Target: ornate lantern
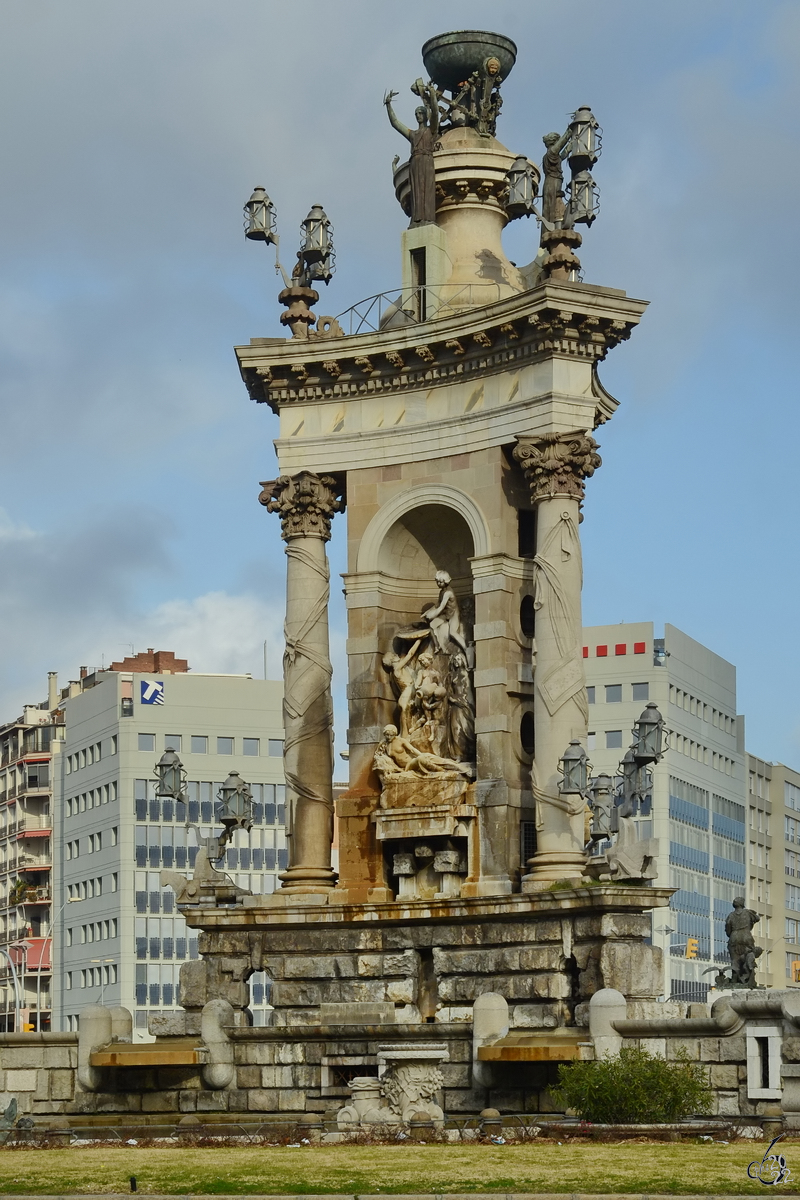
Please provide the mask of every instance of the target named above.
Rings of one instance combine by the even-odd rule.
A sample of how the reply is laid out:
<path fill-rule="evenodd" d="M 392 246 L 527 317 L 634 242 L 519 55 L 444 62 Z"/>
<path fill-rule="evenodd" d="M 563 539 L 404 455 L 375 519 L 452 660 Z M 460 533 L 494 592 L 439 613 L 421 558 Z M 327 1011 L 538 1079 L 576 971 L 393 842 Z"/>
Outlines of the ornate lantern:
<path fill-rule="evenodd" d="M 571 134 L 570 150 L 568 159 L 573 175 L 582 171 L 587 171 L 595 164 L 601 153 L 602 131 L 589 106 L 581 106 L 574 113 L 568 127 Z"/>
<path fill-rule="evenodd" d="M 249 784 L 244 781 L 236 771 L 231 771 L 225 782 L 221 785 L 218 795 L 222 807 L 219 819 L 226 829 L 227 841 L 235 828 L 250 829 L 252 825 L 252 810 L 253 802 Z"/>
<path fill-rule="evenodd" d="M 581 223 L 591 226 L 599 212 L 599 191 L 592 176 L 588 170 L 583 170 L 574 174 L 568 186 L 569 192 L 568 210 L 570 226 Z"/>
<path fill-rule="evenodd" d="M 573 740 L 565 751 L 559 763 L 563 776 L 562 780 L 559 785 L 559 792 L 563 795 L 576 795 L 585 796 L 587 792 L 590 765 L 585 751 L 578 740 Z"/>
<path fill-rule="evenodd" d="M 333 273 L 334 249 L 332 239 L 332 226 L 321 205 L 315 204 L 301 225 L 304 240 L 300 252 L 300 259 L 306 268 L 309 280 L 318 280 L 328 283 Z"/>
<path fill-rule="evenodd" d="M 633 731 L 635 740 L 631 750 L 637 764 L 644 766 L 656 762 L 662 757 L 664 750 L 664 721 L 654 702 L 650 702 L 645 709 L 636 723 Z"/>
<path fill-rule="evenodd" d="M 601 840 L 610 836 L 611 830 L 611 812 L 614 801 L 614 781 L 611 776 L 604 772 L 590 780 L 588 791 L 590 805 L 592 809 L 591 835 L 593 841 Z"/>
<path fill-rule="evenodd" d="M 180 758 L 174 750 L 168 747 L 155 767 L 157 782 L 156 795 L 170 797 L 181 800 L 185 795 L 186 773 Z"/>
<path fill-rule="evenodd" d="M 531 215 L 537 191 L 537 181 L 534 167 L 525 156 L 518 156 L 511 165 L 507 174 L 509 191 L 505 207 L 510 218 L 514 219 L 518 217 Z"/>
<path fill-rule="evenodd" d="M 275 208 L 263 187 L 256 187 L 249 200 L 244 206 L 245 230 L 245 238 L 252 240 L 261 240 L 267 243 L 277 244 L 276 221 Z"/>

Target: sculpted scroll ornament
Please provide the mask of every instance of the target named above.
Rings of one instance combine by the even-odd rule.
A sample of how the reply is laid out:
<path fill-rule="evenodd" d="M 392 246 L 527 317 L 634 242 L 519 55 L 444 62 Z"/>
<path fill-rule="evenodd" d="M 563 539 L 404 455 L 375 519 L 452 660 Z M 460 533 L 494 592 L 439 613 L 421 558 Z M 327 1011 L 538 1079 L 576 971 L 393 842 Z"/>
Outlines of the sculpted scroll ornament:
<path fill-rule="evenodd" d="M 293 476 L 284 475 L 275 480 L 263 482 L 259 500 L 270 512 L 277 512 L 281 519 L 283 539 L 287 541 L 292 538 L 316 536 L 328 541 L 331 535 L 331 520 L 334 514 L 344 511 L 345 503 L 342 486 L 335 477 L 326 475 L 320 476 L 307 471 L 302 471 Z"/>
<path fill-rule="evenodd" d="M 597 451 L 597 444 L 591 436 L 578 432 L 562 434 L 546 434 L 534 439 L 520 439 L 513 452 L 515 458 L 524 471 L 534 502 L 560 495 L 565 495 L 582 500 L 584 496 L 584 482 L 603 463 Z"/>

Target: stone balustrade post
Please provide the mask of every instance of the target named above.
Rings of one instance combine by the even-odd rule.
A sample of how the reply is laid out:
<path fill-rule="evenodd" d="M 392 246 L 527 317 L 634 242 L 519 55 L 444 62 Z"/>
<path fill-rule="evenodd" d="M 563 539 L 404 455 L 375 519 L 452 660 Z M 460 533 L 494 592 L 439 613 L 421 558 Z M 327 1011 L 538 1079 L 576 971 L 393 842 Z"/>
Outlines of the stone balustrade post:
<path fill-rule="evenodd" d="M 536 511 L 536 555 L 534 561 L 534 594 L 536 662 L 534 676 L 534 727 L 535 745 L 532 784 L 536 805 L 537 849 L 521 886 L 528 892 L 555 880 L 580 876 L 585 868 L 584 837 L 585 800 L 579 796 L 561 796 L 559 761 L 571 740 L 578 738 L 585 746 L 588 723 L 588 712 L 582 656 L 582 626 L 581 603 L 582 575 L 581 549 L 578 527 L 585 480 L 602 464 L 593 438 L 580 431 L 519 438 L 513 452 L 525 475 Z"/>
<path fill-rule="evenodd" d="M 315 892 L 335 887 L 336 876 L 330 864 L 333 826 L 332 668 L 329 655 L 328 606 L 330 577 L 325 545 L 330 538 L 331 518 L 345 508 L 341 487 L 335 478 L 304 471 L 263 484 L 259 502 L 280 515 L 287 556 L 287 589 L 284 667 L 284 766 L 287 794 L 287 828 L 289 836 L 289 868 L 281 875 L 282 889 L 297 892 Z"/>

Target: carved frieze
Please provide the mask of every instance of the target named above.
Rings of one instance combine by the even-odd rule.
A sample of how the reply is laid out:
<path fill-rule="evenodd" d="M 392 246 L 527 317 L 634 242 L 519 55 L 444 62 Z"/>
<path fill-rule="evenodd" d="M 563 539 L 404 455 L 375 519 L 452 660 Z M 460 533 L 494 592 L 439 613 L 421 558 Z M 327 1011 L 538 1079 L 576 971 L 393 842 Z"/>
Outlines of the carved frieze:
<path fill-rule="evenodd" d="M 585 479 L 591 477 L 602 461 L 597 451 L 597 444 L 592 437 L 581 432 L 545 434 L 537 438 L 521 438 L 513 450 L 514 457 L 523 469 L 534 502 L 560 495 L 583 500 Z"/>
<path fill-rule="evenodd" d="M 284 475 L 272 481 L 263 482 L 259 500 L 270 512 L 276 512 L 280 515 L 283 539 L 314 536 L 329 540 L 331 535 L 331 520 L 334 514 L 344 511 L 345 503 L 342 486 L 335 477 L 326 475 L 320 476 L 303 470 L 294 476 Z"/>

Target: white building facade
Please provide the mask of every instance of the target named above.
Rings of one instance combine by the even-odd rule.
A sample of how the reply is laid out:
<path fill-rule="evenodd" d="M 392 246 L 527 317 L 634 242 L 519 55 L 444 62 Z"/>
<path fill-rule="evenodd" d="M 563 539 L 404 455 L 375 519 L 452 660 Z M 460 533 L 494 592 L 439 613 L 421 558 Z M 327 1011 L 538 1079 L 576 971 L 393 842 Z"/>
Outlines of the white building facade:
<path fill-rule="evenodd" d="M 123 1006 L 133 1011 L 135 1036 L 146 1039 L 148 1015 L 178 1008 L 177 985 L 181 962 L 197 956 L 197 942 L 176 910 L 173 889 L 160 886 L 162 868 L 191 874 L 200 838 L 220 833 L 214 811 L 220 787 L 232 769 L 251 785 L 255 804 L 252 831 L 237 831 L 220 867 L 239 885 L 255 893 L 272 892 L 287 861 L 284 807 L 282 685 L 245 676 L 218 676 L 180 673 L 110 670 L 85 677 L 62 704 L 67 729 L 54 794 L 53 859 L 54 895 L 64 915 L 54 928 L 53 1030 L 76 1030 L 81 1009 L 92 1002 Z M 180 755 L 188 775 L 186 804 L 156 796 L 154 765 L 169 746 Z M 257 976 L 251 982 L 253 1021 L 261 1025 L 267 1020 L 267 980 Z"/>
<path fill-rule="evenodd" d="M 713 981 L 716 967 L 728 964 L 725 920 L 735 895 L 747 895 L 747 792 L 743 719 L 736 714 L 736 667 L 674 627 L 666 624 L 663 638 L 656 638 L 653 623 L 644 622 L 584 628 L 584 653 L 590 716 L 587 748 L 595 776 L 603 771 L 613 776 L 632 739 L 632 725 L 650 700 L 659 707 L 669 732 L 667 753 L 654 770 L 651 809 L 636 818 L 641 837 L 659 838 L 658 884 L 676 888 L 667 917 L 659 917 L 652 934 L 653 942 L 664 950 L 666 998 L 703 1001 Z"/>

